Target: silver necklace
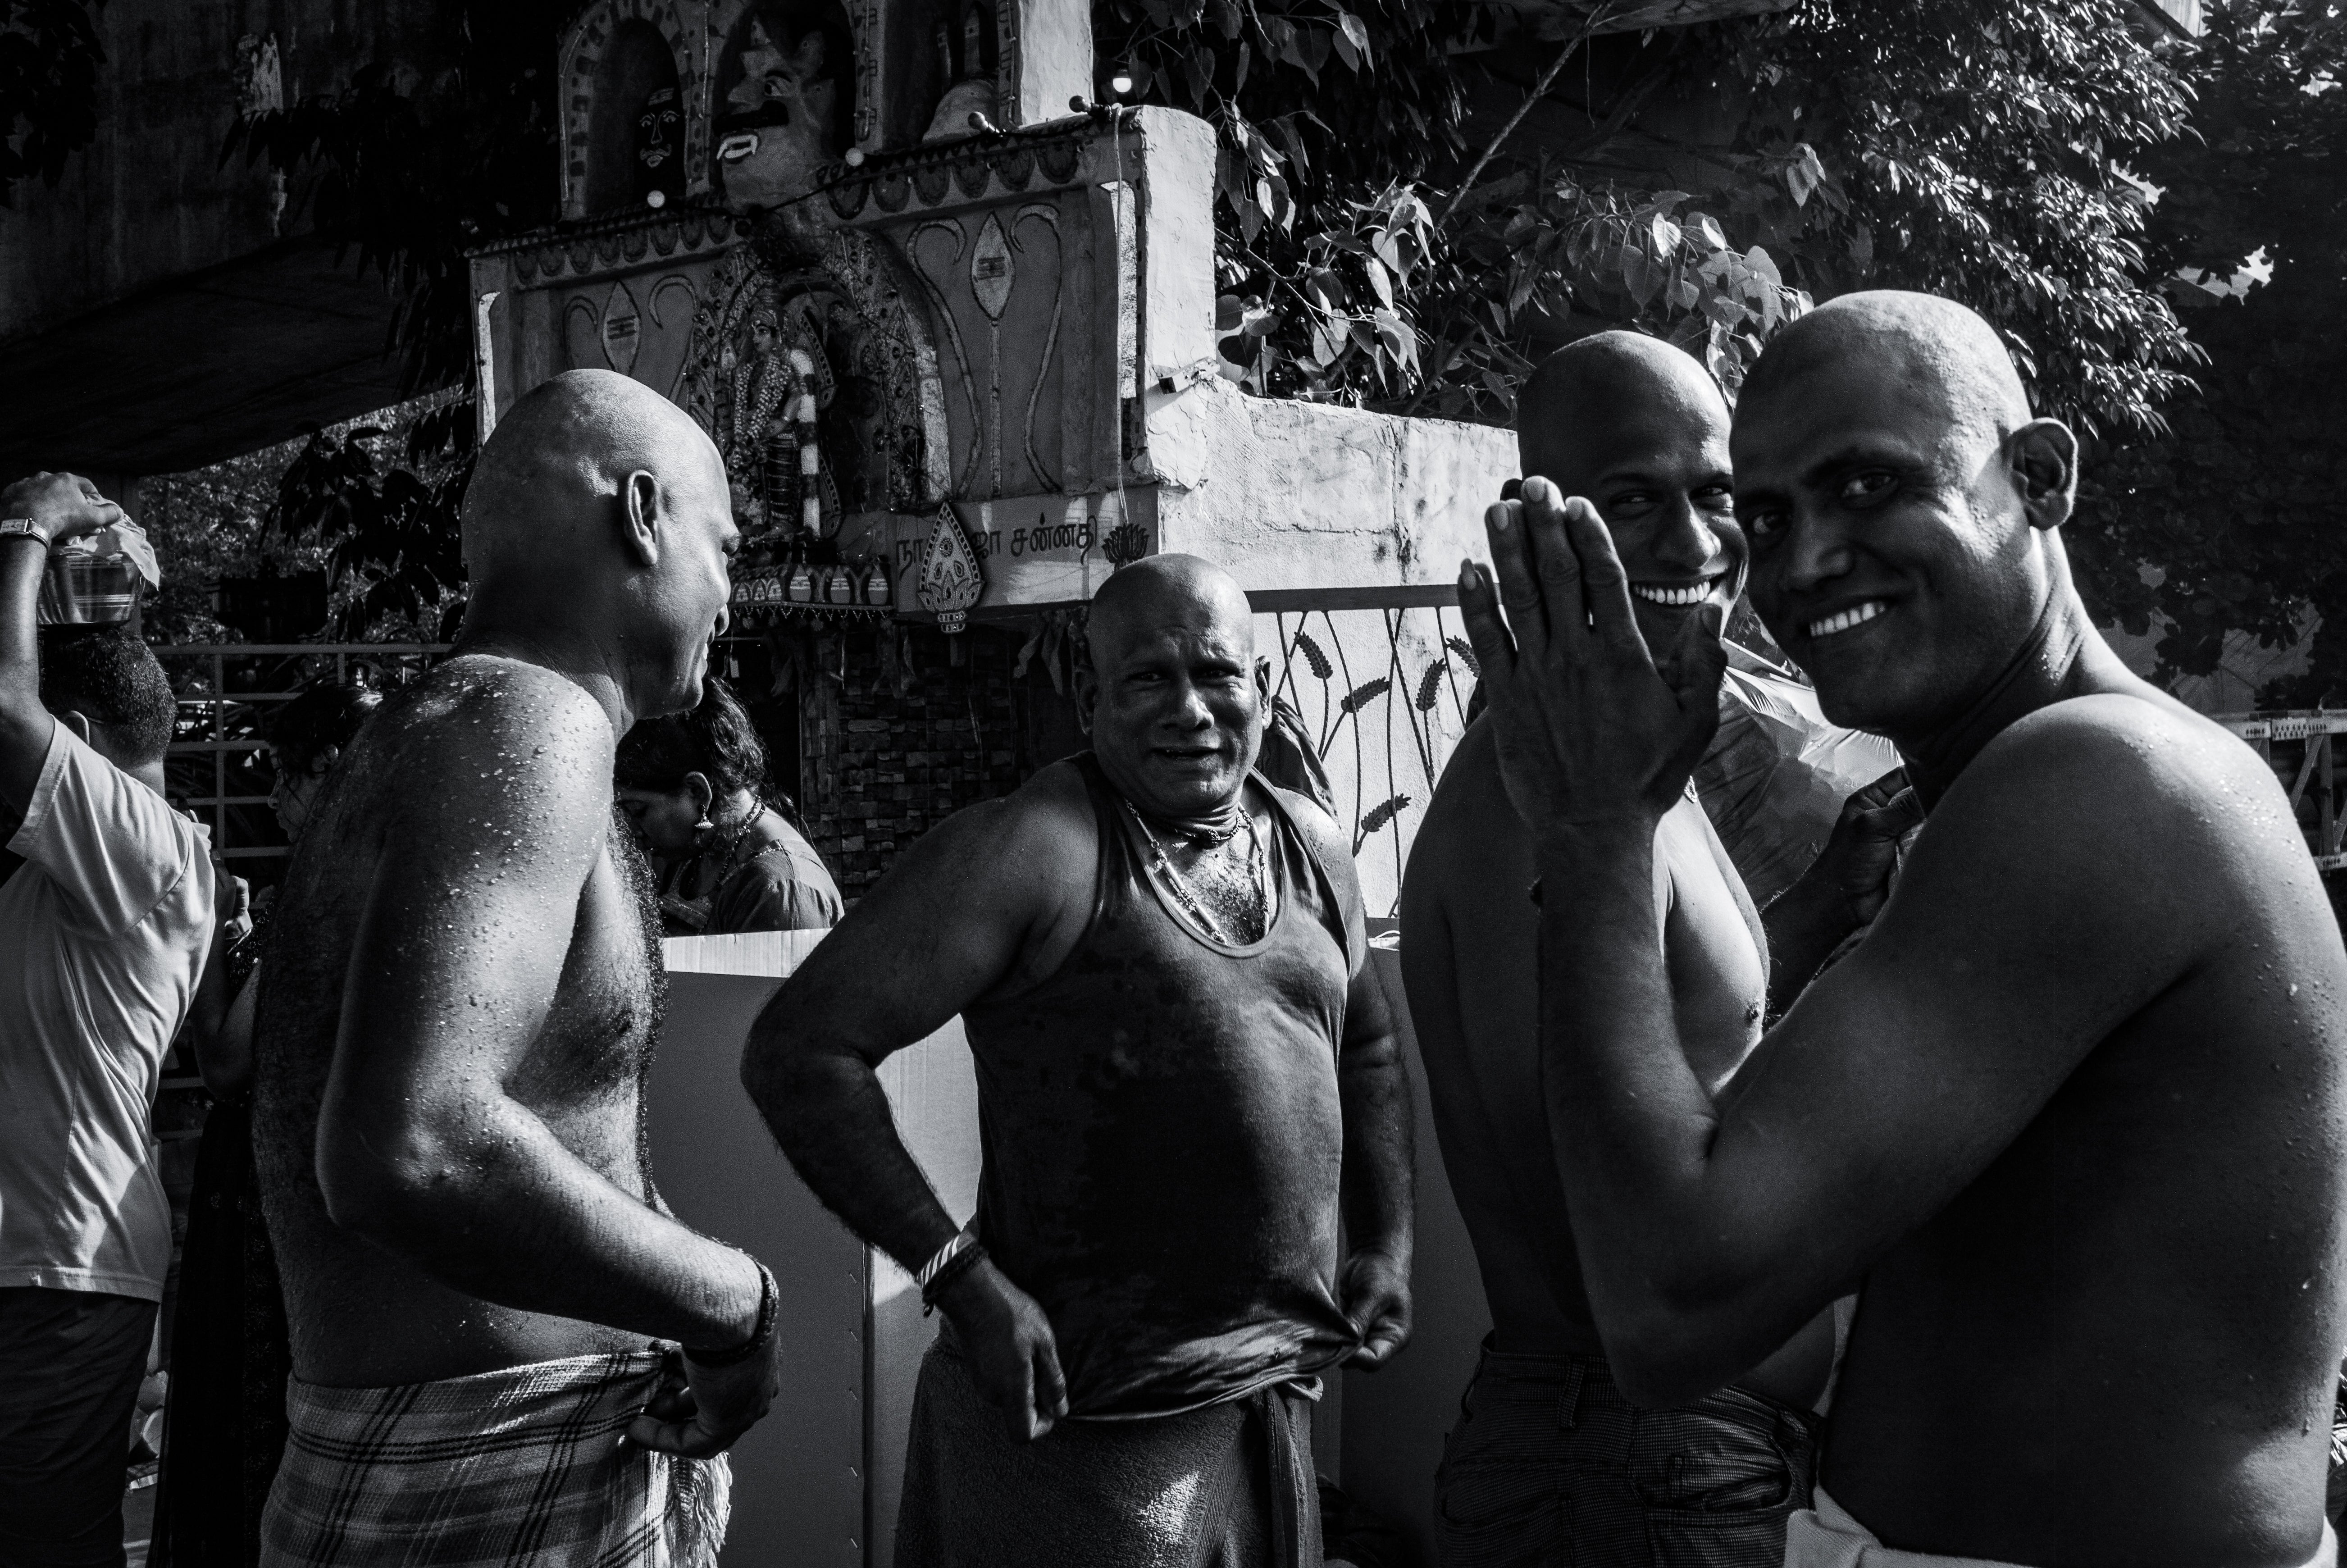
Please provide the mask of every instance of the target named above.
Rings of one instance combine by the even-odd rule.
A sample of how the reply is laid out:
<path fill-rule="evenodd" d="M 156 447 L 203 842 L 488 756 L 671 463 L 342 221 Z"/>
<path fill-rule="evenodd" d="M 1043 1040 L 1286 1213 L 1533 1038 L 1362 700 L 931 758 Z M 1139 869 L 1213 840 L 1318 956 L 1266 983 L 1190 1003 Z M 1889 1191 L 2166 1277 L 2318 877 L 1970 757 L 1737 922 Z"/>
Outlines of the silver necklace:
<path fill-rule="evenodd" d="M 1133 803 L 1119 795 L 1152 852 L 1153 868 L 1160 873 L 1181 907 L 1213 940 L 1225 946 L 1241 945 L 1231 940 L 1193 892 Z M 1219 842 L 1226 843 L 1242 825 L 1249 835 L 1248 876 L 1256 886 L 1266 935 L 1270 916 L 1262 841 L 1252 817 L 1241 802 L 1238 807 L 1239 821 Z"/>

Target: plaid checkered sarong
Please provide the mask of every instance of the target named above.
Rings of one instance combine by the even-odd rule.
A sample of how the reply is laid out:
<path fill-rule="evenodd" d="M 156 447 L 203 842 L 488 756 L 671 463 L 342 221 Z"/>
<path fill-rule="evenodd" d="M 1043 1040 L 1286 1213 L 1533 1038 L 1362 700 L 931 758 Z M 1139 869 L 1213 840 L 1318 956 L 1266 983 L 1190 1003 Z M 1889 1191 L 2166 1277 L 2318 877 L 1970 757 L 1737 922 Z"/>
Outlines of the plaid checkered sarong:
<path fill-rule="evenodd" d="M 661 1361 L 656 1353 L 565 1358 L 444 1381 L 372 1389 L 325 1388 L 292 1379 L 287 1396 L 291 1434 L 262 1524 L 261 1568 L 714 1568 L 728 1514 L 730 1471 L 723 1457 L 701 1462 L 618 1446 L 621 1434 L 656 1390 Z"/>

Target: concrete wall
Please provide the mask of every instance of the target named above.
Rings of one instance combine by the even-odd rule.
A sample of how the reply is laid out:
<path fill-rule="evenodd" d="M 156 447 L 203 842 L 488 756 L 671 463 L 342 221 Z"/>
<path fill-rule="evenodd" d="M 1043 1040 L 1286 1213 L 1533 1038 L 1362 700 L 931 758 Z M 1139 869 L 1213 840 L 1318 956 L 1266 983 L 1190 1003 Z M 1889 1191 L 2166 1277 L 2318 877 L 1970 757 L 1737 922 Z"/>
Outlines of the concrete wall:
<path fill-rule="evenodd" d="M 222 169 L 217 157 L 237 114 L 237 43 L 245 35 L 277 36 L 284 102 L 342 87 L 354 67 L 383 54 L 429 64 L 434 0 L 109 0 L 95 13 L 107 59 L 99 68 L 97 137 L 72 158 L 54 190 L 37 178 L 18 182 L 12 209 L 0 209 L 0 344 L 30 334 L 159 282 L 250 254 L 271 241 L 269 175 L 239 157 Z"/>
<path fill-rule="evenodd" d="M 1230 569 L 1248 589 L 1454 583 L 1462 556 L 1483 557 L 1481 514 L 1519 466 L 1512 431 L 1440 420 L 1401 418 L 1331 406 L 1249 396 L 1216 376 L 1173 395 L 1148 394 L 1149 455 L 1157 473 L 1158 548 L 1202 555 Z"/>

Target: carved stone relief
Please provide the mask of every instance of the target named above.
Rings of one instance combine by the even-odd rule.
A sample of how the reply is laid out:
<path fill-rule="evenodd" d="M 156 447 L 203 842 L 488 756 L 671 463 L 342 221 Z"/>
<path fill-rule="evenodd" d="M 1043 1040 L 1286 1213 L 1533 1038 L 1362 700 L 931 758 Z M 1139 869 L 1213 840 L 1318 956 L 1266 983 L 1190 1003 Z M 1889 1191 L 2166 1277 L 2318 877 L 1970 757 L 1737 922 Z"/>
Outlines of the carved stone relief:
<path fill-rule="evenodd" d="M 630 375 L 673 399 L 678 394 L 698 300 L 693 280 L 681 272 L 667 272 L 586 283 L 564 294 L 559 316 L 566 367 L 608 369 Z"/>

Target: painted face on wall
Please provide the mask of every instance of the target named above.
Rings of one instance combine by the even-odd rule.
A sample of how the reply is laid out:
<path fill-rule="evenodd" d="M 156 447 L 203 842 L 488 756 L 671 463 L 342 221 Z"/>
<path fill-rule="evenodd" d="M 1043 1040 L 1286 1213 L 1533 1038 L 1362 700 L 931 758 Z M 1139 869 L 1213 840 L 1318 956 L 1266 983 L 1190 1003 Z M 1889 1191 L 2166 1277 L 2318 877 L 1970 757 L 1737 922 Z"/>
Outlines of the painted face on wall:
<path fill-rule="evenodd" d="M 638 118 L 636 146 L 639 195 L 658 191 L 673 198 L 681 187 L 682 122 L 677 89 L 664 87 L 654 90 L 648 97 Z"/>

